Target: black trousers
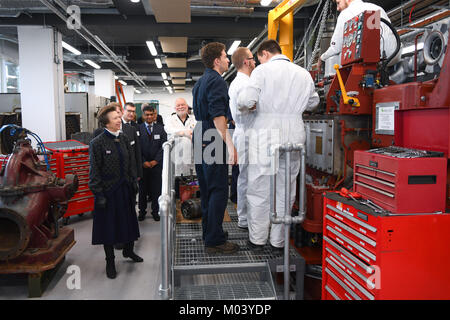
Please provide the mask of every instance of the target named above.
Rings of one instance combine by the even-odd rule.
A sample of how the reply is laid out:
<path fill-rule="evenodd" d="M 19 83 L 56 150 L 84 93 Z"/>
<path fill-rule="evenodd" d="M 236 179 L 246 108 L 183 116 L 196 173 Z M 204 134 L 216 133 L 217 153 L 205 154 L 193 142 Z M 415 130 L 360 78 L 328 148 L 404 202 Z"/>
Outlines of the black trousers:
<path fill-rule="evenodd" d="M 144 168 L 143 173 L 143 177 L 139 183 L 139 196 L 138 205 L 140 214 L 145 214 L 147 207 L 147 196 L 150 196 L 152 213 L 156 213 L 159 212 L 159 206 L 158 199 L 161 195 L 162 183 L 162 165 L 158 165 L 153 168 Z"/>

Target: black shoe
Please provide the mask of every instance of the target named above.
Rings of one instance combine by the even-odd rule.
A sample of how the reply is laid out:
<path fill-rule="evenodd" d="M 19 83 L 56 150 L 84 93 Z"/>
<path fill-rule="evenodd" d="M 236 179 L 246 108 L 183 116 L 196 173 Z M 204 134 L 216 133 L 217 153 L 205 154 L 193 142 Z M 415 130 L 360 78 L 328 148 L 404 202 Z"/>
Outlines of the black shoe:
<path fill-rule="evenodd" d="M 275 254 L 283 254 L 284 252 L 284 247 L 278 248 L 280 247 L 276 247 L 271 244 L 270 245 L 271 251 Z"/>
<path fill-rule="evenodd" d="M 115 267 L 115 264 L 114 259 L 107 259 L 106 266 L 106 273 L 107 277 L 111 279 L 115 279 L 117 274 Z"/>
<path fill-rule="evenodd" d="M 132 251 L 130 252 L 126 252 L 126 250 L 123 251 L 123 256 L 126 258 L 130 258 L 135 262 L 140 263 L 138 262 L 142 262 L 144 261 L 143 258 L 142 258 L 137 255 Z"/>
<path fill-rule="evenodd" d="M 145 214 L 139 213 L 138 218 L 139 221 L 141 221 L 145 220 Z"/>
<path fill-rule="evenodd" d="M 160 221 L 160 217 L 158 213 L 156 213 L 152 212 L 153 219 L 156 221 Z"/>
<path fill-rule="evenodd" d="M 248 226 L 239 226 L 238 224 L 238 227 L 239 229 L 248 230 Z"/>
<path fill-rule="evenodd" d="M 263 250 L 264 246 L 265 245 L 257 245 L 253 243 L 249 240 L 247 240 L 247 244 L 250 250 Z"/>

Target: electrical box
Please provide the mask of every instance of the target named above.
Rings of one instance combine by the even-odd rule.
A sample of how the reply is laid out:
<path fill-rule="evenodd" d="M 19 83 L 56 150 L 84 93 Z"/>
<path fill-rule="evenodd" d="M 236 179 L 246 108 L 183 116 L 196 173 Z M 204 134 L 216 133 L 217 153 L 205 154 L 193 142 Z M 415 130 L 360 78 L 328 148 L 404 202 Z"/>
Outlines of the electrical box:
<path fill-rule="evenodd" d="M 380 59 L 380 11 L 365 11 L 351 19 L 344 24 L 343 42 L 341 56 L 341 66 L 357 62 L 370 63 L 377 63 Z"/>

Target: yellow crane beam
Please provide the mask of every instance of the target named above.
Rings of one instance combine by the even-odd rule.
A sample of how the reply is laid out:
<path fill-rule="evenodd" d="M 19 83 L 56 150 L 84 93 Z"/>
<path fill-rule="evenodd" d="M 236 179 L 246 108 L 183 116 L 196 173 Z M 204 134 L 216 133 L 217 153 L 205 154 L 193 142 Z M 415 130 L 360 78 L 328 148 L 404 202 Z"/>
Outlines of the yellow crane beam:
<path fill-rule="evenodd" d="M 293 11 L 303 5 L 308 1 L 306 0 L 285 0 L 273 9 L 269 11 L 268 20 L 268 38 L 270 39 L 277 40 L 278 28 L 280 32 L 279 37 L 279 43 L 283 54 L 287 56 L 292 62 L 293 58 Z"/>

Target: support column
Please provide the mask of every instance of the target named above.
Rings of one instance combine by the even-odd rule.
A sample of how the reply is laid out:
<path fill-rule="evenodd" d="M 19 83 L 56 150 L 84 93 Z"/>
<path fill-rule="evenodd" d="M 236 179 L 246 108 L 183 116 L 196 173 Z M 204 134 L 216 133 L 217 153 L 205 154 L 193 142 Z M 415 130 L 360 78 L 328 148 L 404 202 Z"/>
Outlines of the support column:
<path fill-rule="evenodd" d="M 113 96 L 116 96 L 115 89 L 115 85 L 114 72 L 111 70 L 94 70 L 95 93 L 96 96 L 101 96 L 109 99 Z"/>
<path fill-rule="evenodd" d="M 22 121 L 22 126 L 38 134 L 43 141 L 66 140 L 63 66 L 63 57 L 61 41 L 61 34 L 52 28 L 40 26 L 18 26 L 19 52 L 20 74 L 19 78 L 21 95 Z"/>

